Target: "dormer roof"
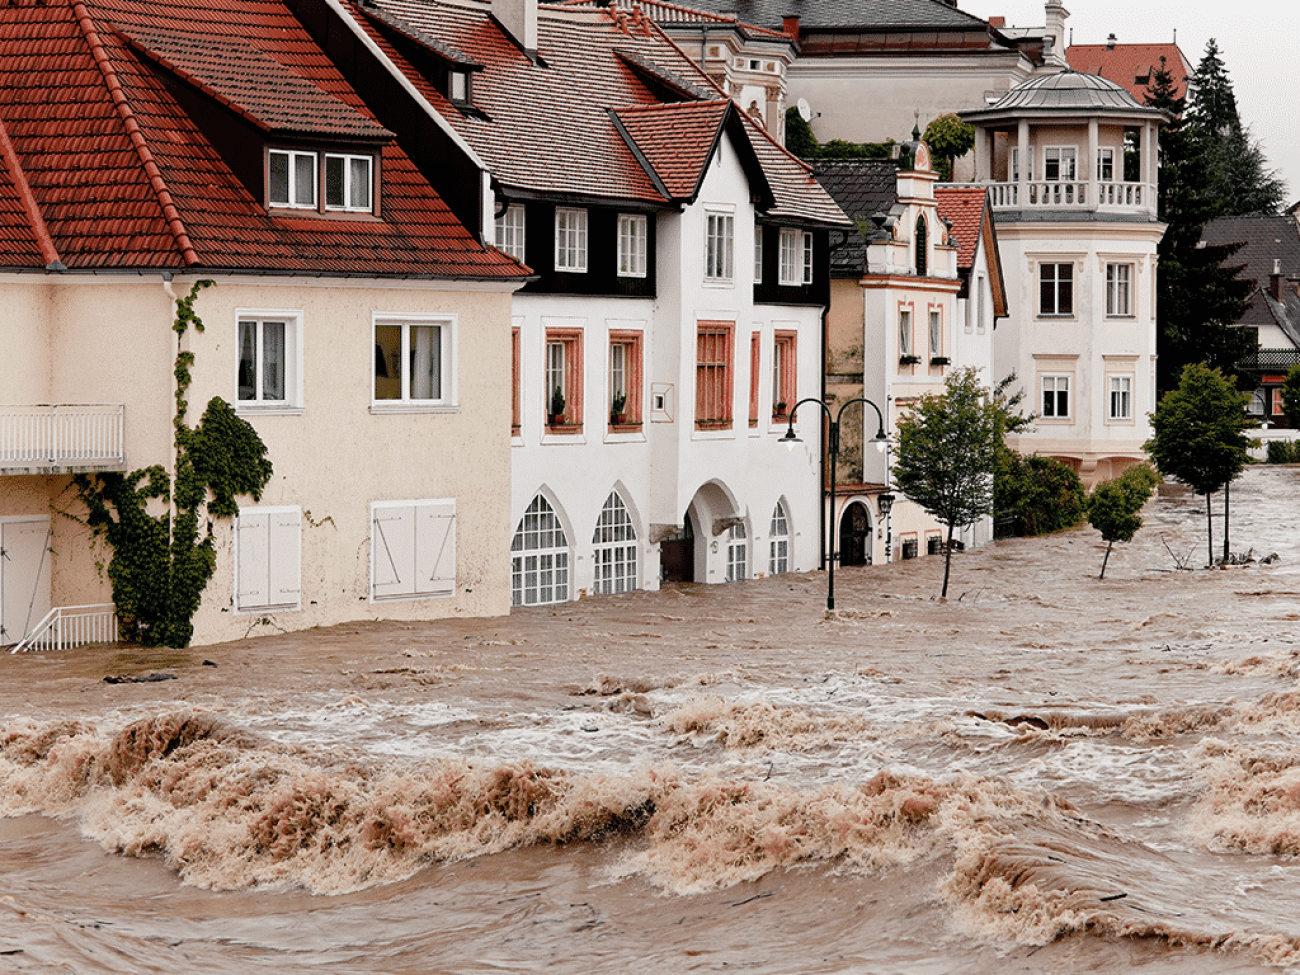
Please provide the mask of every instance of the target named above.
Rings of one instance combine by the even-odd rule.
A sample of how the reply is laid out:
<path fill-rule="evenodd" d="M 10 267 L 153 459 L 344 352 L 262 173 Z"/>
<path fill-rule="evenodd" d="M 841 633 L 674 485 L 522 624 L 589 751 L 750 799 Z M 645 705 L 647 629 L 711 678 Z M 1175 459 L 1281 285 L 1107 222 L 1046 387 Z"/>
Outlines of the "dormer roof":
<path fill-rule="evenodd" d="M 190 0 L 182 7 L 160 6 L 147 0 L 82 0 L 78 5 L 12 0 L 0 7 L 0 121 L 11 145 L 0 170 L 0 268 L 35 269 L 51 264 L 40 243 L 44 234 L 61 264 L 72 270 L 137 270 L 491 279 L 523 279 L 528 271 L 502 252 L 484 247 L 465 229 L 372 113 L 335 65 L 280 0 Z M 292 136 L 347 150 L 365 142 L 379 160 L 381 206 L 376 214 L 334 219 L 312 211 L 272 212 L 235 172 L 230 158 L 242 155 L 260 170 L 260 154 L 272 138 Z M 211 106 L 212 116 L 231 120 L 224 142 L 191 114 L 195 105 Z"/>
<path fill-rule="evenodd" d="M 1143 103 L 1147 87 L 1154 83 L 1154 76 L 1164 57 L 1166 68 L 1170 74 L 1176 98 L 1182 98 L 1186 93 L 1187 82 L 1194 70 L 1176 43 L 1132 44 L 1101 44 L 1071 45 L 1066 52 L 1066 60 L 1075 71 L 1101 76 L 1117 82 L 1126 88 L 1139 103 Z"/>

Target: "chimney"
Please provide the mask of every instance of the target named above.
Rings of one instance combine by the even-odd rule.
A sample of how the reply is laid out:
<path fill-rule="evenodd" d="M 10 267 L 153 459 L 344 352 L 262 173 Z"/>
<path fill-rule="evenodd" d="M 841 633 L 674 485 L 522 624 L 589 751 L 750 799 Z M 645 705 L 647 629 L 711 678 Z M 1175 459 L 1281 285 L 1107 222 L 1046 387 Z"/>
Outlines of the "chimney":
<path fill-rule="evenodd" d="M 1271 295 L 1275 301 L 1281 301 L 1282 277 L 1279 259 L 1275 259 L 1273 263 L 1273 271 L 1270 277 L 1269 290 Z"/>
<path fill-rule="evenodd" d="M 783 32 L 792 39 L 797 42 L 800 35 L 800 18 L 797 16 L 785 16 L 783 19 Z"/>
<path fill-rule="evenodd" d="M 1108 35 L 1106 48 L 1109 52 L 1114 50 L 1117 39 L 1116 35 L 1113 32 Z"/>
<path fill-rule="evenodd" d="M 1046 26 L 1046 32 L 1051 41 L 1051 53 L 1045 51 L 1046 59 L 1058 65 L 1065 65 L 1064 56 L 1066 38 L 1065 33 L 1065 21 L 1069 16 L 1069 12 L 1063 5 L 1060 0 L 1046 0 L 1045 6 Z"/>
<path fill-rule="evenodd" d="M 988 18 L 988 22 L 991 27 L 998 28 L 1000 29 L 1005 27 L 1006 20 L 1005 16 L 992 16 Z"/>
<path fill-rule="evenodd" d="M 517 44 L 531 56 L 536 55 L 538 42 L 538 15 L 537 0 L 492 0 L 492 13 L 503 28 L 510 34 Z"/>

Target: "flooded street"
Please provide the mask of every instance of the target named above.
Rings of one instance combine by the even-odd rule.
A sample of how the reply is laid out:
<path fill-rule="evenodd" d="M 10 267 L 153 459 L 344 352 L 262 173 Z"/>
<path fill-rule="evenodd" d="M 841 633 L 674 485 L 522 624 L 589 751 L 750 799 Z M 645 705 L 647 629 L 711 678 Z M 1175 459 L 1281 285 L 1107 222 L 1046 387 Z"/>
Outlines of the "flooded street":
<path fill-rule="evenodd" d="M 1175 490 L 1151 503 L 1135 542 L 1116 546 L 1103 581 L 1096 580 L 1106 544 L 1088 527 L 1046 538 L 1003 541 L 955 558 L 949 601 L 937 600 L 944 565 L 938 557 L 836 572 L 837 613 L 826 617 L 824 573 L 795 574 L 727 586 L 688 586 L 515 612 L 508 618 L 427 623 L 365 623 L 180 651 L 98 648 L 0 658 L 0 972 L 227 973 L 727 972 L 922 975 L 1136 971 L 1185 975 L 1300 970 L 1300 468 L 1249 469 L 1232 492 L 1232 551 L 1280 559 L 1207 572 L 1204 500 Z M 175 680 L 105 683 L 105 679 L 160 673 Z"/>

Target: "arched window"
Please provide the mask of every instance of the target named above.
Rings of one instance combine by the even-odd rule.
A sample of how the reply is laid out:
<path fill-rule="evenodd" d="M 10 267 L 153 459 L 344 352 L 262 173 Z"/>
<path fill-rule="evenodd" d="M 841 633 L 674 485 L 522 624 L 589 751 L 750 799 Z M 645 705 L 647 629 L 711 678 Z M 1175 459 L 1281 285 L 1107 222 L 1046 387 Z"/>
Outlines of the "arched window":
<path fill-rule="evenodd" d="M 569 599 L 569 557 L 568 544 L 562 527 L 551 506 L 543 496 L 538 495 L 532 501 L 518 525 L 512 544 L 512 606 L 542 605 L 564 602 Z"/>
<path fill-rule="evenodd" d="M 781 574 L 789 571 L 789 532 L 787 515 L 783 503 L 777 502 L 772 515 L 770 531 L 770 549 L 769 574 Z"/>
<path fill-rule="evenodd" d="M 746 531 L 743 523 L 737 523 L 729 529 L 727 539 L 727 559 L 726 582 L 732 582 L 747 579 L 747 552 Z"/>
<path fill-rule="evenodd" d="M 637 546 L 634 525 L 618 492 L 611 492 L 604 504 L 593 536 L 595 577 L 593 587 L 595 593 L 608 595 L 628 592 L 637 589 Z"/>
<path fill-rule="evenodd" d="M 915 235 L 915 258 L 916 272 L 918 276 L 926 276 L 928 267 L 928 249 L 927 245 L 928 229 L 925 218 L 922 214 L 917 220 Z"/>

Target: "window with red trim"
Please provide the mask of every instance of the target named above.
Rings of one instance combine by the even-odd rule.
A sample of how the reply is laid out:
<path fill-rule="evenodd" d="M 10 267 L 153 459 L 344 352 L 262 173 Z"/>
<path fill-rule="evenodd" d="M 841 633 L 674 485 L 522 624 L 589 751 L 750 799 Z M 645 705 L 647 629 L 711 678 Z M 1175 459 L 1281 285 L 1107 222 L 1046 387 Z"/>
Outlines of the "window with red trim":
<path fill-rule="evenodd" d="M 552 432 L 577 433 L 582 429 L 583 401 L 582 332 L 578 329 L 546 329 L 546 399 L 544 405 L 548 430 Z"/>
<path fill-rule="evenodd" d="M 749 417 L 749 427 L 757 427 L 759 420 L 759 389 L 761 345 L 761 334 L 754 331 L 751 338 L 751 357 Z"/>
<path fill-rule="evenodd" d="M 797 377 L 796 332 L 779 330 L 775 332 L 773 367 L 773 415 L 782 419 L 794 405 L 797 400 Z"/>
<path fill-rule="evenodd" d="M 727 429 L 731 427 L 733 411 L 732 403 L 734 350 L 733 343 L 734 324 L 727 322 L 699 322 L 697 328 L 697 363 L 695 419 L 697 429 Z"/>
<path fill-rule="evenodd" d="M 642 424 L 642 356 L 643 334 L 640 330 L 611 330 L 609 336 L 609 416 L 611 429 L 638 427 Z"/>

